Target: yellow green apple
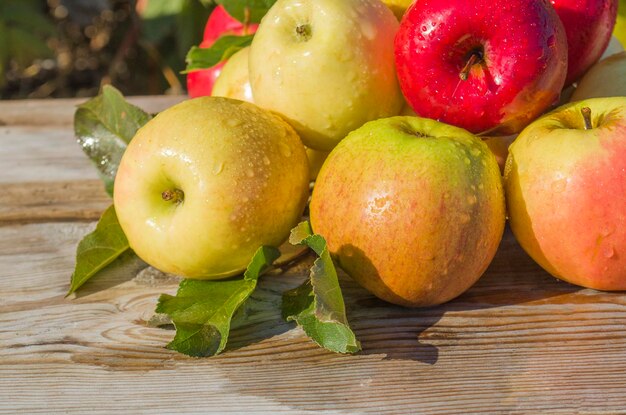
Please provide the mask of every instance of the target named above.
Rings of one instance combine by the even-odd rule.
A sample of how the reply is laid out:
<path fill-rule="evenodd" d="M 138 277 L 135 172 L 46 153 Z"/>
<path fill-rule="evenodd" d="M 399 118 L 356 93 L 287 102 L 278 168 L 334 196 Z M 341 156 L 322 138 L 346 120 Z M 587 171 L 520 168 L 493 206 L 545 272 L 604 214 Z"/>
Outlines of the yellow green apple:
<path fill-rule="evenodd" d="M 495 158 L 484 142 L 465 130 L 425 118 L 399 116 L 370 122 L 350 134 L 331 152 L 318 175 L 310 206 L 310 216 L 313 230 L 326 238 L 330 251 L 341 267 L 355 280 L 375 295 L 388 302 L 411 307 L 436 305 L 455 298 L 475 283 L 486 269 L 495 254 L 502 236 L 505 223 L 505 205 L 500 172 Z"/>
<path fill-rule="evenodd" d="M 394 67 L 394 37 L 399 24 L 392 12 L 379 0 L 278 0 L 264 17 L 252 42 L 249 59 L 250 78 L 254 100 L 259 105 L 283 116 L 298 132 L 306 146 L 320 151 L 329 151 L 351 131 L 371 120 L 399 114 L 403 103 Z"/>
<path fill-rule="evenodd" d="M 572 96 L 571 101 L 579 101 L 585 99 L 599 97 L 603 97 L 626 96 L 626 52 L 621 52 L 610 56 L 595 64 L 582 78 Z"/>
<path fill-rule="evenodd" d="M 415 0 L 382 0 L 393 12 L 396 16 L 398 20 L 402 20 L 401 19 L 404 13 L 407 9 Z"/>
<path fill-rule="evenodd" d="M 304 147 L 294 130 L 279 117 L 252 104 L 227 98 L 203 97 L 180 103 L 160 113 L 139 130 L 122 157 L 114 187 L 114 202 L 119 221 L 131 247 L 139 257 L 157 269 L 189 278 L 214 279 L 229 277 L 244 270 L 256 250 L 262 245 L 279 246 L 287 237 L 290 230 L 299 220 L 308 197 L 309 172 Z"/>
<path fill-rule="evenodd" d="M 249 46 L 242 49 L 229 58 L 223 67 L 220 74 L 215 82 L 211 95 L 231 98 L 249 102 L 254 102 L 249 80 L 248 67 Z"/>
<path fill-rule="evenodd" d="M 584 287 L 605 290 L 626 290 L 626 96 L 590 99 L 568 104 L 553 111 L 527 126 L 510 147 L 505 174 L 505 189 L 511 228 L 522 248 L 540 265 L 553 276 Z"/>

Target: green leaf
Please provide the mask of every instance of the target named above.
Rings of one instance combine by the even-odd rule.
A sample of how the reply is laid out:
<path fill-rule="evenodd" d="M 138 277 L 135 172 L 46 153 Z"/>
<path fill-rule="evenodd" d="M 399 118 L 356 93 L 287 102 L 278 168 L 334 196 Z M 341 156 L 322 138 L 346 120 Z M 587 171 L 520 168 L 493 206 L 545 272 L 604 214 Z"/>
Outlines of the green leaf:
<path fill-rule="evenodd" d="M 153 117 L 141 109 L 127 102 L 119 91 L 111 86 L 104 86 L 101 94 L 83 104 L 79 105 L 74 117 L 74 130 L 78 142 L 87 156 L 92 160 L 99 172 L 108 193 L 112 196 L 114 179 L 122 156 L 128 144 L 132 139 L 139 128 L 148 122 Z"/>
<path fill-rule="evenodd" d="M 220 62 L 227 59 L 240 50 L 250 45 L 254 35 L 247 35 L 241 36 L 227 35 L 220 37 L 210 48 L 202 48 L 195 46 L 190 49 L 186 58 L 187 66 L 184 73 L 188 73 L 195 70 L 204 69 L 214 66 Z"/>
<path fill-rule="evenodd" d="M 338 280 L 337 274 L 325 241 L 321 235 L 313 234 L 308 222 L 302 222 L 291 231 L 290 242 L 295 245 L 305 245 L 311 248 L 318 256 L 311 269 L 310 279 L 300 286 L 283 294 L 283 317 L 288 321 L 294 321 L 319 345 L 331 351 L 341 353 L 355 353 L 361 349 L 360 344 L 350 328 L 346 317 L 345 306 Z"/>
<path fill-rule="evenodd" d="M 199 357 L 212 356 L 220 353 L 226 346 L 233 316 L 238 309 L 246 302 L 256 287 L 259 276 L 281 255 L 275 247 L 261 247 L 256 252 L 242 277 L 226 280 L 217 281 L 183 280 L 180 285 L 176 296 L 164 294 L 159 298 L 156 313 L 168 314 L 176 328 L 176 334 L 172 342 L 167 345 L 168 348 L 190 356 Z"/>
<path fill-rule="evenodd" d="M 71 278 L 71 282 L 68 295 L 74 292 L 86 282 L 111 263 L 121 255 L 130 250 L 128 241 L 119 224 L 114 207 L 110 206 L 103 214 L 99 221 L 95 230 L 83 238 L 78 245 L 77 249 L 75 270 Z"/>
<path fill-rule="evenodd" d="M 263 17 L 276 1 L 277 0 L 216 0 L 216 2 L 224 7 L 230 15 L 241 22 L 244 22 L 246 18 L 246 9 L 248 9 L 249 15 L 249 23 L 259 23 Z"/>

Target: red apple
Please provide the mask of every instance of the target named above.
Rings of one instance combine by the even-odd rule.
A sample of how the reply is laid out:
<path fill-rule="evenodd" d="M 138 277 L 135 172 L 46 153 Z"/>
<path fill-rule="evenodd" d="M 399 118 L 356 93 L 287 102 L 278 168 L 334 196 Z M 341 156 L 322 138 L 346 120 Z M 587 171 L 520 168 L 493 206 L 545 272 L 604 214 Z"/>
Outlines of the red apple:
<path fill-rule="evenodd" d="M 564 25 L 568 46 L 568 68 L 565 84 L 568 85 L 579 79 L 601 56 L 608 44 L 616 21 L 618 0 L 550 0 Z"/>
<path fill-rule="evenodd" d="M 208 48 L 212 46 L 218 38 L 224 35 L 240 35 L 254 33 L 259 25 L 255 24 L 245 25 L 229 15 L 223 6 L 219 5 L 213 11 L 207 21 L 204 32 L 203 40 L 199 46 L 201 48 Z M 212 91 L 213 86 L 223 67 L 225 62 L 221 62 L 210 68 L 190 72 L 187 76 L 187 88 L 189 96 L 193 98 L 201 96 L 210 96 Z"/>
<path fill-rule="evenodd" d="M 401 89 L 410 106 L 419 115 L 462 127 L 476 133 L 488 131 L 503 135 L 517 133 L 556 101 L 564 84 L 567 68 L 567 44 L 563 26 L 552 6 L 545 0 L 421 0 L 414 3 L 405 13 L 395 40 L 396 63 Z"/>

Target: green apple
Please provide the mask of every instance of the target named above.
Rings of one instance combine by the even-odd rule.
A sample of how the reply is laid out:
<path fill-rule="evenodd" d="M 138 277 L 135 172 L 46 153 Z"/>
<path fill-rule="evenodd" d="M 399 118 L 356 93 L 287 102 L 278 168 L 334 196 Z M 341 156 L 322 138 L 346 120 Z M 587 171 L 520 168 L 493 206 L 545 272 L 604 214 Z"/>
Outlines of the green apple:
<path fill-rule="evenodd" d="M 231 56 L 222 69 L 213 87 L 211 96 L 218 96 L 231 98 L 249 102 L 254 102 L 251 88 L 249 80 L 248 67 L 249 47 L 246 47 Z"/>
<path fill-rule="evenodd" d="M 626 96 L 626 52 L 621 52 L 610 56 L 595 64 L 582 78 L 572 96 L 571 101 L 578 101 L 590 98 L 603 97 Z"/>
<path fill-rule="evenodd" d="M 616 36 L 622 45 L 626 46 L 626 0 L 619 0 L 618 13 L 615 26 L 613 30 L 613 35 Z"/>
<path fill-rule="evenodd" d="M 382 0 L 393 12 L 396 16 L 398 20 L 402 20 L 401 19 L 404 13 L 408 8 L 415 0 Z"/>
<path fill-rule="evenodd" d="M 190 278 L 207 279 L 223 278 L 237 274 L 244 270 L 257 248 L 263 245 L 279 246 L 287 237 L 290 230 L 299 220 L 308 197 L 309 172 L 304 147 L 294 130 L 279 117 L 252 104 L 227 98 L 203 97 L 180 103 L 160 113 L 137 132 L 124 154 L 117 173 L 114 189 L 114 202 L 119 221 L 132 249 L 145 261 L 159 270 Z"/>
<path fill-rule="evenodd" d="M 403 104 L 403 100 L 396 77 L 394 63 L 394 37 L 399 24 L 392 12 L 379 0 L 278 0 L 263 18 L 251 46 L 249 61 L 250 78 L 254 99 L 256 103 L 283 116 L 298 132 L 306 146 L 318 150 L 329 151 L 351 131 L 371 120 L 399 114 Z"/>
<path fill-rule="evenodd" d="M 313 230 L 326 238 L 330 251 L 344 270 L 359 283 L 381 299 L 404 306 L 429 306 L 443 303 L 461 294 L 477 281 L 492 260 L 501 239 L 505 223 L 505 205 L 499 168 L 494 156 L 480 139 L 465 130 L 428 119 L 406 116 L 400 116 L 370 122 L 350 134 L 331 152 L 318 175 L 310 206 L 310 216 Z"/>
<path fill-rule="evenodd" d="M 626 173 L 626 97 L 590 99 L 568 104 L 553 111 L 527 126 L 510 147 L 505 172 L 505 185 L 511 229 L 522 247 L 537 263 L 554 276 L 581 286 L 605 290 L 626 290 Z"/>

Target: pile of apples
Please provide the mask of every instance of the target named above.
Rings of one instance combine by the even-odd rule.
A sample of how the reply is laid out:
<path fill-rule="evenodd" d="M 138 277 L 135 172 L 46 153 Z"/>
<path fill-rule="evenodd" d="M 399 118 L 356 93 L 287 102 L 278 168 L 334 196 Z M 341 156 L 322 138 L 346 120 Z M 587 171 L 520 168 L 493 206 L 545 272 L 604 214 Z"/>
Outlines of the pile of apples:
<path fill-rule="evenodd" d="M 159 114 L 139 131 L 124 155 L 116 177 L 114 201 L 119 221 L 135 253 L 158 269 L 191 278 L 218 279 L 240 274 L 259 245 L 280 246 L 307 206 L 310 180 L 316 180 L 309 206 L 312 229 L 326 239 L 334 259 L 353 278 L 381 299 L 405 306 L 434 306 L 460 295 L 478 280 L 493 259 L 503 234 L 507 215 L 518 242 L 551 275 L 587 287 L 608 290 L 626 290 L 626 53 L 620 53 L 592 68 L 608 46 L 617 12 L 617 0 L 416 0 L 285 0 L 277 0 L 258 26 L 241 25 L 218 6 L 207 24 L 203 46 L 208 47 L 222 34 L 256 33 L 252 44 L 216 67 L 188 74 L 190 96 L 213 95 L 188 100 Z M 575 101 L 555 108 L 573 89 Z M 507 161 L 503 178 L 497 160 Z"/>

